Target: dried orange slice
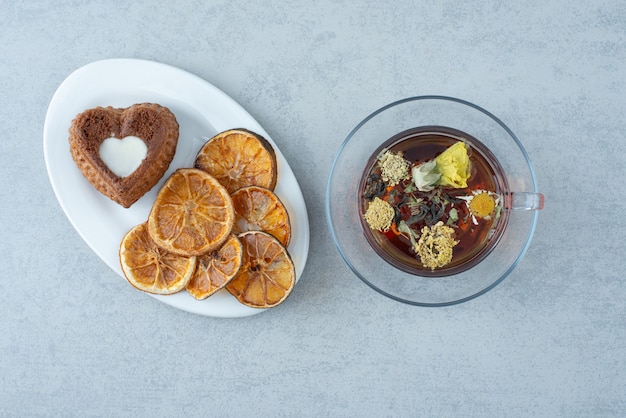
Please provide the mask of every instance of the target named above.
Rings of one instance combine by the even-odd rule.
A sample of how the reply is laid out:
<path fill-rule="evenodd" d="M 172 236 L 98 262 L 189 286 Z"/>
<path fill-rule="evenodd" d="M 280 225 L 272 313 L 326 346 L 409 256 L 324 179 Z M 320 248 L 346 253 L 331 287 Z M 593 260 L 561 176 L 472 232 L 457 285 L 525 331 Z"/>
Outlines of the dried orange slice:
<path fill-rule="evenodd" d="M 231 198 L 227 191 L 214 177 L 202 170 L 191 168 L 181 168 L 174 172 L 166 181 L 158 193 L 148 218 L 148 229 L 152 238 L 158 245 L 167 250 L 182 255 L 200 255 L 213 250 L 219 248 L 228 237 L 232 229 L 234 218 L 234 212 Z"/>
<path fill-rule="evenodd" d="M 226 285 L 226 289 L 243 304 L 255 308 L 267 308 L 275 306 L 283 302 L 290 294 L 295 284 L 295 270 L 293 262 L 285 247 L 275 238 L 267 233 L 260 231 L 250 231 L 239 235 L 243 248 L 242 266 L 236 276 Z"/>
<path fill-rule="evenodd" d="M 206 171 L 218 179 L 227 189 L 231 193 L 239 188 L 252 185 L 256 185 L 274 190 L 277 179 L 277 164 L 275 152 L 270 143 L 263 137 L 253 132 L 243 129 L 233 129 L 218 134 L 205 143 L 196 156 L 195 167 Z"/>
<path fill-rule="evenodd" d="M 205 299 L 224 287 L 236 274 L 239 270 L 242 262 L 242 245 L 237 237 L 232 233 L 224 244 L 217 250 L 205 254 L 197 257 L 197 263 L 195 271 L 186 288 L 188 292 L 195 298 L 199 300 Z"/>
<path fill-rule="evenodd" d="M 122 240 L 119 252 L 121 266 L 124 274 L 129 283 L 139 290 L 150 293 L 164 295 L 176 293 L 184 289 L 193 275 L 196 265 L 196 256 L 187 257 L 171 253 L 159 247 L 150 237 L 146 222 L 131 229 Z"/>
<path fill-rule="evenodd" d="M 283 204 L 274 192 L 268 189 L 256 186 L 250 186 L 239 189 L 230 195 L 232 199 L 235 212 L 235 219 L 233 227 L 233 233 L 241 233 L 253 230 L 259 230 L 267 232 L 277 238 L 284 246 L 288 245 L 291 233 L 289 216 Z"/>

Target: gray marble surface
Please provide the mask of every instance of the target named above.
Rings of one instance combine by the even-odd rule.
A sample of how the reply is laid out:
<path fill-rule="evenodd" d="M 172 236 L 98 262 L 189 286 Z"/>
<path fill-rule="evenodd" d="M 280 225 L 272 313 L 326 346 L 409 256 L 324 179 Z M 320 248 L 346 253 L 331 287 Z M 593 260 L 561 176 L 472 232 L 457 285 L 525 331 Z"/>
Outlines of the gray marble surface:
<path fill-rule="evenodd" d="M 604 416 L 626 416 L 626 295 L 624 257 L 626 174 L 626 3 L 617 0 L 583 1 L 464 2 L 238 1 L 200 2 L 59 1 L 26 0 L 0 2 L 0 175 L 4 181 L 0 191 L 0 253 L 3 259 L 0 287 L 0 416 Z M 57 87 L 72 71 L 92 61 L 115 57 L 141 58 L 174 65 L 212 82 L 249 111 L 270 134 L 292 166 L 305 196 L 310 220 L 310 252 L 305 271 L 289 300 L 276 309 L 245 319 L 216 319 L 179 311 L 131 288 L 91 251 L 64 215 L 49 182 L 43 157 L 42 132 L 48 104 Z M 524 142 L 547 200 L 529 250 L 518 268 L 496 289 L 470 302 L 446 308 L 420 308 L 394 302 L 372 291 L 349 270 L 332 244 L 324 213 L 325 186 L 333 155 L 349 131 L 370 112 L 396 99 L 423 94 L 450 95 L 474 102 L 498 115 Z"/>

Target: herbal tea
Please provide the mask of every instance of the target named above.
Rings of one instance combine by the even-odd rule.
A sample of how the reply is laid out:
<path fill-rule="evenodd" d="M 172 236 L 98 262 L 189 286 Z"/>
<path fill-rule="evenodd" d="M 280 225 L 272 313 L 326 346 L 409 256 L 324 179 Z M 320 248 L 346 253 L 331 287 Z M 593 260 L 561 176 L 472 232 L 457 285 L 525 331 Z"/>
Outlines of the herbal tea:
<path fill-rule="evenodd" d="M 359 189 L 360 217 L 368 241 L 381 257 L 396 267 L 409 273 L 426 276 L 446 276 L 469 269 L 485 258 L 499 240 L 507 221 L 507 212 L 502 210 L 504 197 L 508 189 L 503 171 L 493 154 L 478 140 L 460 131 L 443 127 L 421 127 L 400 133 L 384 143 L 371 157 L 362 176 Z"/>

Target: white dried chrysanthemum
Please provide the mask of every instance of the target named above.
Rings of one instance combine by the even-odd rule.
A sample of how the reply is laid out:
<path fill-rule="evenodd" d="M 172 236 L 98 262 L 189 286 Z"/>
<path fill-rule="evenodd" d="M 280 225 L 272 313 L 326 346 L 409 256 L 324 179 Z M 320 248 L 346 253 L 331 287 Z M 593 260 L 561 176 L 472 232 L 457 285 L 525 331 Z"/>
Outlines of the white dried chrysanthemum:
<path fill-rule="evenodd" d="M 435 172 L 436 164 L 436 160 L 432 160 L 416 166 L 411 169 L 411 173 L 413 181 L 418 190 L 425 192 L 431 191 L 439 180 L 441 176 L 439 173 Z"/>

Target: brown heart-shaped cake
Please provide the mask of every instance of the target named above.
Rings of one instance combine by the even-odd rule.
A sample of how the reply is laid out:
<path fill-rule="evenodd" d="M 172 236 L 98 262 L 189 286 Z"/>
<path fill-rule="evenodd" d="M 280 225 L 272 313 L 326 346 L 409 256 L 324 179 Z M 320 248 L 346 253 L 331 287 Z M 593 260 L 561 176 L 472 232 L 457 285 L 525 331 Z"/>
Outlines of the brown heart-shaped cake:
<path fill-rule="evenodd" d="M 175 116 L 168 108 L 152 103 L 140 103 L 126 108 L 98 107 L 86 110 L 75 117 L 69 130 L 70 151 L 75 162 L 85 177 L 98 191 L 127 209 L 154 186 L 164 174 L 174 157 L 179 134 L 179 126 Z"/>

